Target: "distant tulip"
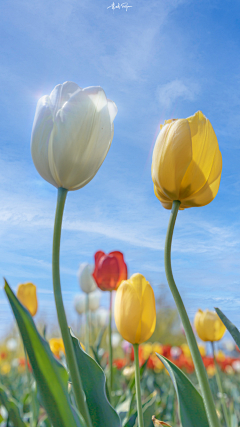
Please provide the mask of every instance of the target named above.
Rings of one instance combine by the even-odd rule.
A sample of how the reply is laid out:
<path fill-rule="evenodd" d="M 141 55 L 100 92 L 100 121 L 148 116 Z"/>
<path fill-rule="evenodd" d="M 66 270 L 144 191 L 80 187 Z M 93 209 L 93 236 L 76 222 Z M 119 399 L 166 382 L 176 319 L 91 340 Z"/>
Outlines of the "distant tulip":
<path fill-rule="evenodd" d="M 89 299 L 89 307 L 90 311 L 95 311 L 99 308 L 100 304 L 101 294 L 99 290 L 96 291 L 91 293 L 90 292 Z"/>
<path fill-rule="evenodd" d="M 17 349 L 18 345 L 18 343 L 16 339 L 12 338 L 11 338 L 7 340 L 6 345 L 6 346 L 8 350 L 13 352 Z"/>
<path fill-rule="evenodd" d="M 195 316 L 194 323 L 195 328 L 198 335 L 201 340 L 206 341 L 212 341 L 210 342 L 218 341 L 222 338 L 226 330 L 226 328 L 216 312 L 208 311 L 210 310 L 203 311 L 199 309 Z"/>
<path fill-rule="evenodd" d="M 152 178 L 154 185 L 154 190 L 155 194 L 162 204 L 164 208 L 171 209 L 173 200 L 177 200 L 181 202 L 180 209 L 206 205 L 214 199 L 219 189 L 222 167 L 222 158 L 216 135 L 210 122 L 201 111 L 199 111 L 186 119 L 174 119 L 166 120 L 157 138 L 153 152 L 152 163 Z"/>
<path fill-rule="evenodd" d="M 131 276 L 131 278 L 122 282 L 117 291 L 116 295 L 114 312 L 116 325 L 119 332 L 123 338 L 132 344 L 140 344 L 148 340 L 154 332 L 156 323 L 156 312 L 154 292 L 148 281 L 140 274 L 138 273 Z"/>
<path fill-rule="evenodd" d="M 27 308 L 31 315 L 34 316 L 37 312 L 38 306 L 36 290 L 36 286 L 32 283 L 28 282 L 23 284 L 19 284 L 17 291 L 17 297 L 22 304 Z"/>
<path fill-rule="evenodd" d="M 53 354 L 58 358 L 59 358 L 61 353 L 65 354 L 65 350 L 64 345 L 62 338 L 51 338 L 49 341 L 50 348 Z"/>
<path fill-rule="evenodd" d="M 78 272 L 78 276 L 79 284 L 83 292 L 88 293 L 95 291 L 97 287 L 96 283 L 92 275 L 92 274 L 94 270 L 94 266 L 86 263 L 82 263 L 79 268 Z"/>
<path fill-rule="evenodd" d="M 106 326 L 109 318 L 109 311 L 106 309 L 102 307 L 101 306 L 97 312 L 96 311 L 97 320 L 98 324 L 102 327 Z"/>
<path fill-rule="evenodd" d="M 116 290 L 122 281 L 127 279 L 127 266 L 124 260 L 124 257 L 122 253 L 118 251 L 116 251 L 106 254 L 102 251 L 95 252 L 95 268 L 93 274 L 93 276 L 96 282 L 98 287 L 103 291 L 109 291 Z"/>
<path fill-rule="evenodd" d="M 94 177 L 104 160 L 112 142 L 114 131 L 113 121 L 117 113 L 117 108 L 114 102 L 106 98 L 104 90 L 100 87 L 90 87 L 82 89 L 74 82 L 66 82 L 56 86 L 50 94 L 42 97 L 38 102 L 32 131 L 31 146 L 31 154 L 36 168 L 42 177 L 57 188 L 62 187 L 68 190 L 76 190 L 82 188 Z"/>
<path fill-rule="evenodd" d="M 119 333 L 115 332 L 113 333 L 112 334 L 112 346 L 113 348 L 117 348 L 119 345 L 121 341 L 121 337 Z"/>
<path fill-rule="evenodd" d="M 83 294 L 76 294 L 74 298 L 74 307 L 76 311 L 79 315 L 83 314 L 85 312 L 86 302 L 85 295 Z"/>

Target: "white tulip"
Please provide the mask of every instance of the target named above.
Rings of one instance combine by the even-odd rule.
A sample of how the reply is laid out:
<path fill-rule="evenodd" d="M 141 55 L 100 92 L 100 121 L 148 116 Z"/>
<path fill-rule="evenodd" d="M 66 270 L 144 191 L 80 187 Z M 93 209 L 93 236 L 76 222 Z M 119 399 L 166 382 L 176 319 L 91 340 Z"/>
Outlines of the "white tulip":
<path fill-rule="evenodd" d="M 99 307 L 100 306 L 101 292 L 97 290 L 89 294 L 89 309 L 92 311 L 96 311 Z"/>
<path fill-rule="evenodd" d="M 82 188 L 94 177 L 104 160 L 112 142 L 114 131 L 113 121 L 117 113 L 117 108 L 114 102 L 106 98 L 104 90 L 100 87 L 90 87 L 83 89 L 73 82 L 66 82 L 55 87 L 49 96 L 45 94 L 38 102 L 33 125 L 31 143 L 31 152 L 34 164 L 40 175 L 47 181 L 58 188 L 62 187 L 68 190 L 76 190 Z"/>
<path fill-rule="evenodd" d="M 6 342 L 6 346 L 9 351 L 15 351 L 17 349 L 18 345 L 18 344 L 15 338 L 11 338 Z"/>
<path fill-rule="evenodd" d="M 107 325 L 109 317 L 109 310 L 106 309 L 102 307 L 97 311 L 97 321 L 101 328 Z"/>
<path fill-rule="evenodd" d="M 82 263 L 79 268 L 78 273 L 78 278 L 80 286 L 83 292 L 88 293 L 95 291 L 97 288 L 97 286 L 92 274 L 94 270 L 94 266 L 86 263 Z"/>
<path fill-rule="evenodd" d="M 117 348 L 120 343 L 121 339 L 122 339 L 120 334 L 116 332 L 112 333 L 111 340 L 112 338 L 112 346 L 113 348 Z"/>
<path fill-rule="evenodd" d="M 74 307 L 77 313 L 81 315 L 82 314 L 85 312 L 86 303 L 85 300 L 85 295 L 83 294 L 76 294 L 74 298 Z"/>

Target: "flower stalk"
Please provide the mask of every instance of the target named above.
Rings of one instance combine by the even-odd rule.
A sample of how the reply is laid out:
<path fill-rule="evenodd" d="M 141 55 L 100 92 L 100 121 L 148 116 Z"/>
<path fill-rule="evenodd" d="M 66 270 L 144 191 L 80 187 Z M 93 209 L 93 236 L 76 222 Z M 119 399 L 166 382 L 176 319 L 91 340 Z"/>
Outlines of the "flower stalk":
<path fill-rule="evenodd" d="M 89 295 L 87 292 L 86 297 L 86 322 L 85 335 L 86 335 L 85 339 L 86 347 L 86 351 L 89 355 L 89 351 L 90 335 L 90 327 L 89 310 Z"/>
<path fill-rule="evenodd" d="M 60 273 L 59 265 L 60 245 L 62 221 L 63 213 L 68 190 L 61 187 L 58 190 L 58 195 L 55 219 L 53 241 L 52 264 L 53 287 L 58 319 L 66 353 L 66 358 L 69 369 L 72 382 L 75 400 L 79 411 L 85 420 L 87 427 L 92 427 L 92 424 L 87 405 L 85 395 L 83 391 L 81 380 L 74 351 L 73 345 L 68 326 L 61 292 Z"/>
<path fill-rule="evenodd" d="M 211 342 L 213 358 L 214 360 L 215 370 L 215 374 L 216 380 L 220 395 L 221 395 L 220 399 L 221 399 L 222 408 L 226 424 L 227 427 L 230 427 L 231 425 L 229 418 L 229 416 L 225 400 L 224 393 L 222 385 L 219 371 L 219 367 L 215 356 L 215 351 L 214 342 Z"/>
<path fill-rule="evenodd" d="M 135 379 L 136 395 L 137 401 L 138 421 L 138 427 L 144 427 L 143 413 L 142 406 L 141 396 L 140 377 L 139 358 L 139 354 L 138 352 L 139 348 L 139 344 L 133 344 L 134 353 L 135 373 Z"/>
<path fill-rule="evenodd" d="M 110 296 L 109 315 L 109 388 L 110 404 L 111 402 L 112 393 L 113 383 L 113 361 L 112 342 L 112 291 L 110 291 Z"/>
<path fill-rule="evenodd" d="M 192 328 L 184 305 L 174 280 L 171 265 L 171 250 L 172 238 L 177 215 L 181 202 L 175 199 L 173 202 L 165 243 L 165 267 L 166 275 L 170 289 L 174 298 L 186 335 L 187 340 L 192 356 L 197 376 L 200 386 L 208 420 L 211 427 L 220 427 L 219 420 L 215 409 L 215 405 L 208 381 L 207 375 Z"/>

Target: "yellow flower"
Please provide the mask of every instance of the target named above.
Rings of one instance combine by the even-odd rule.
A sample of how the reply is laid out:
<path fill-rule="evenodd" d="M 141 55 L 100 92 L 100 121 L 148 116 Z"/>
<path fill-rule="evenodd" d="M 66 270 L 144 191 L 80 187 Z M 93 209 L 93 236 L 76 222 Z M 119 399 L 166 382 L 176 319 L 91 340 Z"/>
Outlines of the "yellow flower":
<path fill-rule="evenodd" d="M 214 199 L 219 189 L 222 167 L 222 158 L 216 135 L 210 122 L 201 111 L 199 111 L 186 119 L 169 120 L 165 121 L 157 138 L 153 152 L 152 165 L 152 178 L 154 185 L 154 190 L 155 194 L 162 204 L 164 208 L 171 209 L 173 200 L 178 200 L 181 202 L 180 209 L 206 205 Z"/>
<path fill-rule="evenodd" d="M 208 311 L 210 310 L 203 311 L 199 309 L 195 316 L 194 323 L 195 328 L 198 335 L 201 340 L 206 341 L 219 341 L 223 336 L 226 330 L 225 326 L 224 325 L 219 317 L 216 312 Z"/>
<path fill-rule="evenodd" d="M 201 344 L 198 344 L 198 346 L 201 356 L 204 356 L 202 357 L 206 356 L 206 349 L 205 345 Z"/>
<path fill-rule="evenodd" d="M 29 311 L 32 316 L 34 316 L 37 312 L 38 306 L 36 290 L 36 286 L 32 283 L 28 282 L 29 283 L 21 284 L 19 285 L 17 291 L 17 296 L 20 301 Z"/>
<path fill-rule="evenodd" d="M 53 354 L 58 358 L 60 357 L 60 352 L 64 353 L 65 355 L 65 351 L 64 344 L 62 338 L 51 338 L 49 341 L 50 348 Z"/>
<path fill-rule="evenodd" d="M 114 310 L 117 329 L 124 339 L 133 344 L 140 344 L 148 340 L 154 332 L 156 323 L 156 312 L 154 292 L 151 286 L 144 276 L 138 273 L 136 273 L 129 279 L 122 282 L 116 292 L 115 306 L 115 310 Z"/>
<path fill-rule="evenodd" d="M 142 356 L 143 354 L 143 358 L 144 360 L 148 359 L 148 358 L 152 352 L 152 345 L 151 343 L 147 343 L 142 346 L 143 351 Z"/>
<path fill-rule="evenodd" d="M 10 363 L 7 362 L 5 363 L 1 366 L 1 373 L 2 375 L 6 375 L 10 372 L 11 368 L 11 367 Z"/>
<path fill-rule="evenodd" d="M 215 375 L 216 371 L 215 366 L 213 365 L 211 365 L 206 368 L 208 376 L 211 377 L 213 377 Z"/>
<path fill-rule="evenodd" d="M 191 353 L 190 349 L 188 345 L 184 343 L 184 344 L 181 345 L 181 348 L 183 352 L 184 356 L 189 357 L 191 357 Z"/>

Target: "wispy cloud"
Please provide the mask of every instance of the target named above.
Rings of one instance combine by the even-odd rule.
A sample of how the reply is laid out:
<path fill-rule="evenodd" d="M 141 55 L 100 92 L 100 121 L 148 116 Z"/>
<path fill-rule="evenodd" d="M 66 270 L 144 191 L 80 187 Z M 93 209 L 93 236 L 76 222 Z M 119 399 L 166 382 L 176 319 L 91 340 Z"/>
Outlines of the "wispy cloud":
<path fill-rule="evenodd" d="M 179 79 L 174 80 L 169 82 L 157 88 L 157 97 L 159 102 L 161 106 L 169 110 L 178 100 L 194 101 L 200 90 L 199 83 L 193 82 L 189 82 L 185 83 L 185 82 Z"/>

